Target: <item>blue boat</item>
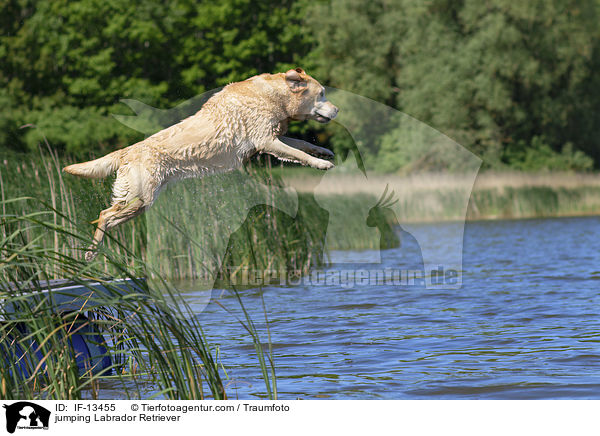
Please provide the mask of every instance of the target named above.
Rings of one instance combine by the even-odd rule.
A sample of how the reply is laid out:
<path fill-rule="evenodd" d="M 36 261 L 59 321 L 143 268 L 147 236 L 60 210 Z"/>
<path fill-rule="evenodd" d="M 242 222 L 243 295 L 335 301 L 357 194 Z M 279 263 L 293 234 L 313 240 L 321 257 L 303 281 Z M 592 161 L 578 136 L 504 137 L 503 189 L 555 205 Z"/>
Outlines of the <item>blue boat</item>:
<path fill-rule="evenodd" d="M 122 279 L 103 282 L 95 281 L 88 281 L 77 283 L 65 280 L 51 280 L 29 292 L 18 285 L 14 285 L 12 290 L 19 293 L 23 298 L 12 298 L 7 302 L 0 301 L 3 306 L 4 319 L 0 322 L 6 322 L 27 312 L 30 306 L 42 304 L 60 317 L 73 312 L 78 312 L 76 319 L 69 325 L 69 331 L 75 332 L 69 335 L 70 352 L 74 355 L 80 375 L 89 372 L 95 374 L 102 373 L 106 375 L 110 374 L 113 362 L 106 349 L 106 340 L 97 324 L 85 314 L 91 310 L 105 307 L 111 298 L 119 298 L 133 292 L 143 292 L 140 280 Z M 1 353 L 6 364 L 13 358 L 22 378 L 29 377 L 29 368 L 35 368 L 34 362 L 41 362 L 40 369 L 45 370 L 45 364 L 37 343 L 32 339 L 26 342 L 15 340 L 15 334 L 25 338 L 28 334 L 25 324 L 16 321 L 14 332 L 6 337 L 0 344 Z"/>

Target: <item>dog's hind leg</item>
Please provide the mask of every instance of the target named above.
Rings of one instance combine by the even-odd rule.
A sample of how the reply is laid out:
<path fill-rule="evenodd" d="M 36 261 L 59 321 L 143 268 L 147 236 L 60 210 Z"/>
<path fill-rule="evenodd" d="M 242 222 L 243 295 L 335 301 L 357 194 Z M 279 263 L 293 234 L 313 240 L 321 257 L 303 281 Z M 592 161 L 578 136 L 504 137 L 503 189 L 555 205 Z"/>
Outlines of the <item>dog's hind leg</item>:
<path fill-rule="evenodd" d="M 127 203 L 122 201 L 114 203 L 111 207 L 104 210 L 100 213 L 96 229 L 92 243 L 85 254 L 85 260 L 89 262 L 93 260 L 97 256 L 99 246 L 102 244 L 106 231 L 139 215 L 146 209 L 144 202 L 141 199 L 135 198 Z"/>

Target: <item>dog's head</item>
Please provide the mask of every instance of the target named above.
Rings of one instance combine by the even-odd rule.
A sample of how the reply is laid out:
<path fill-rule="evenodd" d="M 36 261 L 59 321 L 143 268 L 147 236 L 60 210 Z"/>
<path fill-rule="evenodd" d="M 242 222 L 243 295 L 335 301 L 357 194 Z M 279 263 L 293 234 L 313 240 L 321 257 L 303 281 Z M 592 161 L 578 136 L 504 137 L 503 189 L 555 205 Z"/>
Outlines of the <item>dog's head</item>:
<path fill-rule="evenodd" d="M 337 116 L 338 108 L 326 99 L 325 94 L 325 88 L 317 81 L 306 73 L 301 68 L 297 68 L 287 71 L 284 75 L 284 79 L 291 96 L 287 109 L 291 119 L 296 120 L 305 120 L 310 119 L 315 120 L 321 123 L 327 123 Z"/>

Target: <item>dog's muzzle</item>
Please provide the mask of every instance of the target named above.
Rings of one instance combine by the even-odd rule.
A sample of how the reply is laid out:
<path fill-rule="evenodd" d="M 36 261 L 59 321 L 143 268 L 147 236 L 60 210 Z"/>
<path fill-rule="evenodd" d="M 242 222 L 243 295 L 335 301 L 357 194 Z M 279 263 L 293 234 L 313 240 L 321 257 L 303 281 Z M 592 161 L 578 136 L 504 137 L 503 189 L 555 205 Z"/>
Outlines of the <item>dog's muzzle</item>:
<path fill-rule="evenodd" d="M 313 119 L 321 123 L 326 123 L 330 122 L 332 118 L 327 117 L 319 114 L 316 114 Z"/>
<path fill-rule="evenodd" d="M 322 123 L 327 123 L 329 122 L 336 117 L 338 112 L 338 108 L 332 105 L 330 109 L 326 111 L 324 110 L 319 110 L 315 112 L 314 119 L 319 122 Z"/>

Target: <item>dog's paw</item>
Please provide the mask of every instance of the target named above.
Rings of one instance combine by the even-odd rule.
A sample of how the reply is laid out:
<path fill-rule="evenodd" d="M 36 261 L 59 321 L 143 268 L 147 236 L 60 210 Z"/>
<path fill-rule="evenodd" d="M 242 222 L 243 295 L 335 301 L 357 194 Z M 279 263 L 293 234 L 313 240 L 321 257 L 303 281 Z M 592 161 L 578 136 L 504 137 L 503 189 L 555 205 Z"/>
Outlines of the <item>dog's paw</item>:
<path fill-rule="evenodd" d="M 315 165 L 315 168 L 322 170 L 328 170 L 336 166 L 331 162 L 322 160 L 318 160 L 320 161 Z"/>
<path fill-rule="evenodd" d="M 96 249 L 91 247 L 90 248 L 85 254 L 85 259 L 87 262 L 91 262 L 92 261 L 96 258 L 98 253 Z"/>

